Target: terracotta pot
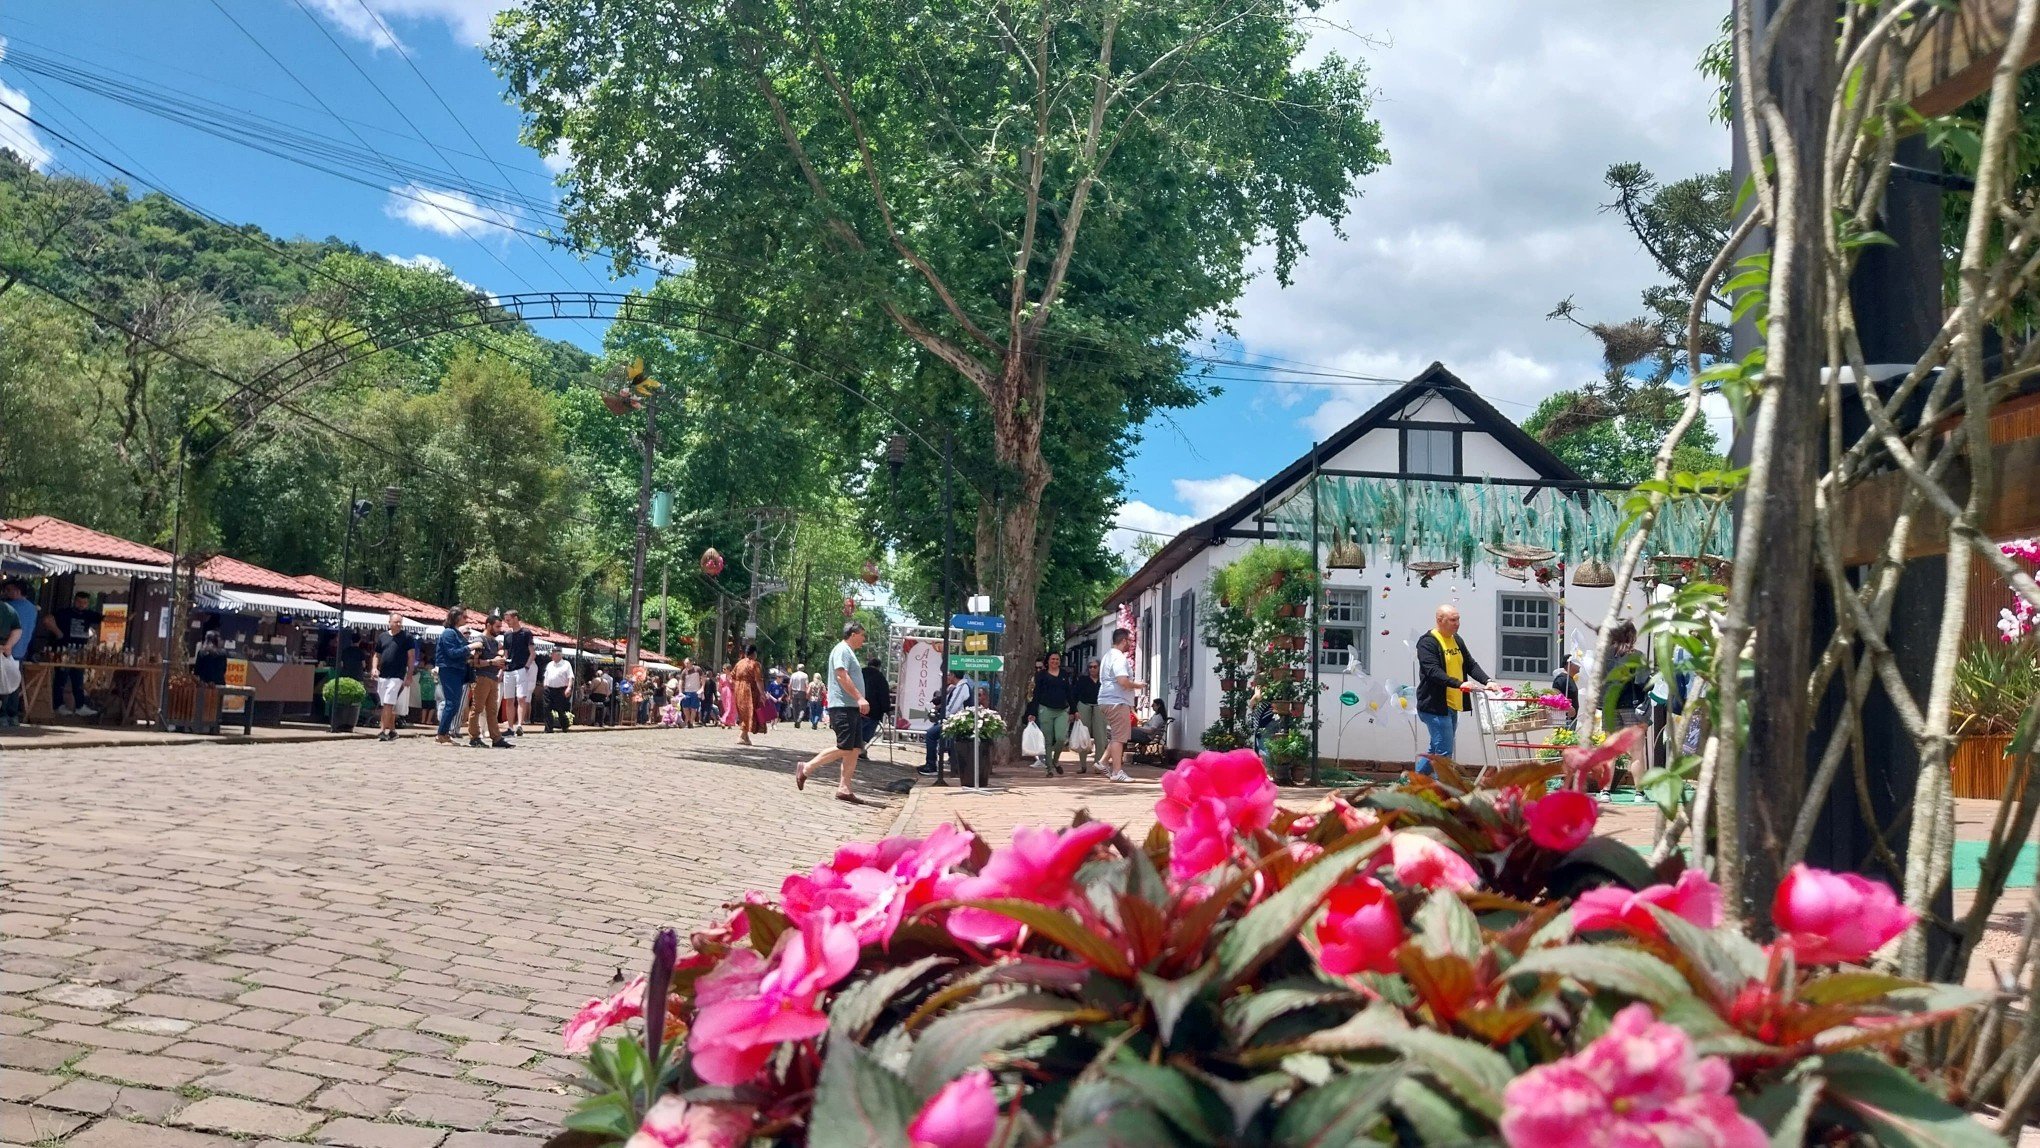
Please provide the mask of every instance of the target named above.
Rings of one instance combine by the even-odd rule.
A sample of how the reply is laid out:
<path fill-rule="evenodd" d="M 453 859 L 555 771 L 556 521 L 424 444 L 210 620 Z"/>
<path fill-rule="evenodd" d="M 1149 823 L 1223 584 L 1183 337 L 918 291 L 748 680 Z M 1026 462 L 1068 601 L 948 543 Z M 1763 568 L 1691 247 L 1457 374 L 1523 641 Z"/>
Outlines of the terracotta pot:
<path fill-rule="evenodd" d="M 1270 574 L 1268 580 L 1269 587 L 1274 588 L 1278 588 L 1282 586 L 1286 577 L 1286 570 L 1277 569 Z"/>
<path fill-rule="evenodd" d="M 1222 691 L 1229 692 L 1235 692 L 1239 687 L 1239 683 L 1238 679 L 1232 678 L 1221 678 L 1220 683 Z"/>
<path fill-rule="evenodd" d="M 1309 777 L 1309 764 L 1300 760 L 1295 760 L 1287 764 L 1288 783 L 1293 786 L 1301 786 L 1307 784 Z"/>
<path fill-rule="evenodd" d="M 1233 719 L 1234 715 L 1234 707 L 1227 705 L 1222 705 L 1219 709 L 1219 716 L 1221 721 L 1229 721 Z"/>
<path fill-rule="evenodd" d="M 1304 617 L 1305 607 L 1300 604 L 1286 604 L 1278 608 L 1278 617 L 1291 619 Z"/>
<path fill-rule="evenodd" d="M 1958 741 L 1950 760 L 1952 794 L 1957 797 L 2003 799 L 2014 784 L 2014 763 L 2007 753 L 2011 735 L 2003 734 L 1964 736 Z"/>

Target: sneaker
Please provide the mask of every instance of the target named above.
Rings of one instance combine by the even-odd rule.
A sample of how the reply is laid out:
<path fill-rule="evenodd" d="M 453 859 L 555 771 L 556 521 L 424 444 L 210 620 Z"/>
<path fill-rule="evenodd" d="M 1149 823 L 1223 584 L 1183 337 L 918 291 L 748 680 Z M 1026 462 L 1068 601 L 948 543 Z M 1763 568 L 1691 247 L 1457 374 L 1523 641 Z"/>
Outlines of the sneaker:
<path fill-rule="evenodd" d="M 442 735 L 436 735 L 434 740 L 436 744 L 445 745 L 451 745 L 455 744 L 451 737 Z"/>
<path fill-rule="evenodd" d="M 1112 782 L 1131 782 L 1133 779 L 1122 770 L 1109 775 L 1108 780 Z"/>
<path fill-rule="evenodd" d="M 931 776 L 937 775 L 938 767 L 927 765 L 922 765 L 915 770 L 919 775 Z"/>
<path fill-rule="evenodd" d="M 88 704 L 78 706 L 75 711 L 76 716 L 85 717 L 96 717 L 100 712 Z"/>
<path fill-rule="evenodd" d="M 505 739 L 500 738 L 489 744 L 490 748 L 505 749 L 515 748 L 512 743 Z"/>
<path fill-rule="evenodd" d="M 61 705 L 56 708 L 54 712 L 60 716 L 73 716 L 74 712 L 73 708 L 68 705 Z"/>
<path fill-rule="evenodd" d="M 487 748 L 487 743 L 483 742 L 479 737 L 470 737 L 466 743 L 469 748 Z"/>

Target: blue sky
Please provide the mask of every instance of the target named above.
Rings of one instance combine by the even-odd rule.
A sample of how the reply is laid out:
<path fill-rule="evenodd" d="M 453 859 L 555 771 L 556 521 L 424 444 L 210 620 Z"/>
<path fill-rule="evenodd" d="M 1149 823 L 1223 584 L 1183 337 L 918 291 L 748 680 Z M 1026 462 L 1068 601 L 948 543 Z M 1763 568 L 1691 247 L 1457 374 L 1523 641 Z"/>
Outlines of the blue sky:
<path fill-rule="evenodd" d="M 1312 225 L 1309 252 L 1289 288 L 1258 277 L 1209 347 L 1224 396 L 1150 427 L 1130 469 L 1121 526 L 1170 533 L 1228 503 L 1378 399 L 1390 384 L 1441 360 L 1511 416 L 1525 418 L 1542 396 L 1590 377 L 1596 368 L 1591 340 L 1544 315 L 1567 296 L 1590 318 L 1627 319 L 1654 272 L 1618 221 L 1602 212 L 1601 172 L 1612 162 L 1639 160 L 1668 180 L 1726 165 L 1727 135 L 1705 117 L 1711 93 L 1691 66 L 1718 24 L 1720 4 L 1577 0 L 1551 5 L 1494 4 L 1491 0 L 1339 0 L 1320 9 L 1310 50 L 1356 56 L 1369 66 L 1391 163 L 1364 182 L 1341 229 Z M 480 52 L 491 16 L 509 0 L 171 0 L 57 3 L 0 3 L 0 98 L 209 213 L 285 235 L 336 236 L 404 261 L 425 261 L 489 292 L 613 288 L 607 265 L 578 258 L 521 232 L 557 228 L 548 159 L 516 142 L 519 119 Z M 314 171 L 159 118 L 45 74 L 73 66 L 168 97 L 221 103 L 349 149 L 346 178 Z M 117 174 L 96 157 L 0 112 L 0 142 L 58 169 L 109 179 Z M 542 333 L 594 347 L 599 324 L 547 323 Z"/>

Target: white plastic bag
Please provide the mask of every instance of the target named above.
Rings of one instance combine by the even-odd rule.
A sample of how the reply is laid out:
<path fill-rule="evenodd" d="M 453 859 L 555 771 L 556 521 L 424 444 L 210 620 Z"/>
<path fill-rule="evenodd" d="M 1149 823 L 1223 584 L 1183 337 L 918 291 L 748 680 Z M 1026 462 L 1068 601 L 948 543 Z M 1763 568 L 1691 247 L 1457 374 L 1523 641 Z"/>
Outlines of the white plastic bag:
<path fill-rule="evenodd" d="M 1093 739 L 1086 725 L 1080 721 L 1073 721 L 1071 725 L 1067 743 L 1069 749 L 1081 754 L 1090 752 L 1094 747 Z"/>
<path fill-rule="evenodd" d="M 1038 758 L 1045 755 L 1046 751 L 1045 737 L 1035 720 L 1030 717 L 1023 732 L 1021 740 L 1021 751 L 1023 756 Z"/>
<path fill-rule="evenodd" d="M 23 678 L 19 662 L 5 652 L 0 652 L 0 696 L 11 694 L 22 688 Z"/>

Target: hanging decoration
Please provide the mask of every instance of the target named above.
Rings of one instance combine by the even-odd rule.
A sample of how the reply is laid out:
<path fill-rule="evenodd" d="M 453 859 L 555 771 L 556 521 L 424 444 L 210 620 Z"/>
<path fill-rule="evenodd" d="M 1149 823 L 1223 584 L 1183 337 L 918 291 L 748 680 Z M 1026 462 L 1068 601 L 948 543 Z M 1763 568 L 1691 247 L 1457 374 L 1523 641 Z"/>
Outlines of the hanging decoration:
<path fill-rule="evenodd" d="M 715 548 L 711 547 L 704 551 L 700 559 L 700 567 L 704 574 L 712 578 L 719 576 L 725 568 L 724 559 Z"/>
<path fill-rule="evenodd" d="M 876 562 L 872 560 L 866 560 L 863 564 L 860 577 L 863 582 L 868 585 L 876 585 L 880 580 L 881 575 L 880 570 Z"/>

